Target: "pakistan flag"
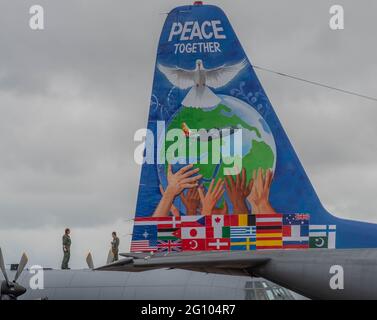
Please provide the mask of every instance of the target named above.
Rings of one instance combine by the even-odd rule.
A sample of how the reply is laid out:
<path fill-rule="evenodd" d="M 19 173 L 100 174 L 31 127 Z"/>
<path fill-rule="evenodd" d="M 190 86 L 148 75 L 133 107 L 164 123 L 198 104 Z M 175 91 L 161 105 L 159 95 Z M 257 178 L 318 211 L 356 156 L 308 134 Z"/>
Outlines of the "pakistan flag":
<path fill-rule="evenodd" d="M 328 237 L 326 236 L 318 236 L 316 237 L 310 237 L 309 240 L 309 247 L 312 248 L 327 248 L 328 246 Z"/>
<path fill-rule="evenodd" d="M 332 249 L 336 248 L 336 225 L 310 225 L 309 228 L 309 247 L 312 248 L 325 248 Z"/>

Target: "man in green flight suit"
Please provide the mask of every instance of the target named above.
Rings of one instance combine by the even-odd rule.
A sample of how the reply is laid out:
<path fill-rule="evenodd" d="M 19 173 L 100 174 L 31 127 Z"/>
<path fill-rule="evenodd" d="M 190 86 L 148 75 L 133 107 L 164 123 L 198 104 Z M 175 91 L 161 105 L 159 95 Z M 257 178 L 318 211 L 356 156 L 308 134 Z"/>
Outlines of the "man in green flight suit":
<path fill-rule="evenodd" d="M 68 265 L 70 258 L 70 251 L 71 241 L 70 234 L 70 230 L 71 229 L 67 228 L 65 229 L 65 233 L 62 238 L 63 250 L 64 255 L 61 267 L 61 269 L 69 269 Z"/>
<path fill-rule="evenodd" d="M 113 240 L 111 242 L 111 248 L 113 255 L 113 262 L 118 261 L 119 246 L 120 242 L 119 238 L 117 236 L 116 231 L 112 232 L 112 236 Z"/>

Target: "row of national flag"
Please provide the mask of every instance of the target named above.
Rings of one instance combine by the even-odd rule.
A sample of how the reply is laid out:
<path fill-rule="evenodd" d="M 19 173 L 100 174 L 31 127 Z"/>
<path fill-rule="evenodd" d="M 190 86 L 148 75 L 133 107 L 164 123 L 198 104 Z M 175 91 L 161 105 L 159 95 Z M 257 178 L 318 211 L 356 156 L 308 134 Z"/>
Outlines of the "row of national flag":
<path fill-rule="evenodd" d="M 131 252 L 167 252 L 190 251 L 242 250 L 287 249 L 326 248 L 336 248 L 336 225 L 310 225 L 310 214 L 268 214 L 244 215 L 221 215 L 199 216 L 163 217 L 135 217 L 131 246 Z"/>

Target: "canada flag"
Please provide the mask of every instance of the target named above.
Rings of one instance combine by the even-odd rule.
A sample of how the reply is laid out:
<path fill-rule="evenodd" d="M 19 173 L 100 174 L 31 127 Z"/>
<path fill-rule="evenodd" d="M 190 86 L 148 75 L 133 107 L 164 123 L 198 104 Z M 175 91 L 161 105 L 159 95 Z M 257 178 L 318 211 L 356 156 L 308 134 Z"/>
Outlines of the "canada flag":
<path fill-rule="evenodd" d="M 206 216 L 206 226 L 211 226 L 215 228 L 217 227 L 230 226 L 238 226 L 238 215 L 233 214 L 231 215 L 216 215 Z"/>
<path fill-rule="evenodd" d="M 224 216 L 225 215 L 213 215 L 209 216 L 206 216 L 206 224 L 207 226 L 211 226 L 215 228 L 221 228 L 225 225 Z"/>
<path fill-rule="evenodd" d="M 222 228 L 225 224 L 225 219 L 224 215 L 214 215 L 210 216 L 206 216 L 207 222 L 206 220 L 206 225 L 209 226 L 211 226 L 213 229 L 213 234 L 212 238 L 221 238 L 222 236 Z"/>

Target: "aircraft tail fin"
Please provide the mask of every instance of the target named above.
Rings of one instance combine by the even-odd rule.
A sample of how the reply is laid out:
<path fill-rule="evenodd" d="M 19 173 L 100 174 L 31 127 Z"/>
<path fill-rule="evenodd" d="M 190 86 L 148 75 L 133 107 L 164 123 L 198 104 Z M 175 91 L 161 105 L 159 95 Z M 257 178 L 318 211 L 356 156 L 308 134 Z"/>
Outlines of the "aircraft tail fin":
<path fill-rule="evenodd" d="M 222 10 L 214 5 L 197 5 L 176 7 L 167 16 L 159 41 L 148 122 L 149 134 L 146 141 L 145 162 L 142 166 L 131 252 L 214 250 L 293 249 L 371 247 L 377 244 L 375 225 L 348 221 L 336 218 L 324 209 L 289 140 L 268 98 L 229 21 Z M 208 104 L 208 91 L 217 98 L 216 102 Z M 361 230 L 367 237 L 352 237 Z M 211 198 L 217 205 L 210 207 Z M 195 87 L 195 99 L 190 98 Z M 216 145 L 221 152 L 216 154 Z M 185 167 L 189 162 L 194 167 Z"/>

